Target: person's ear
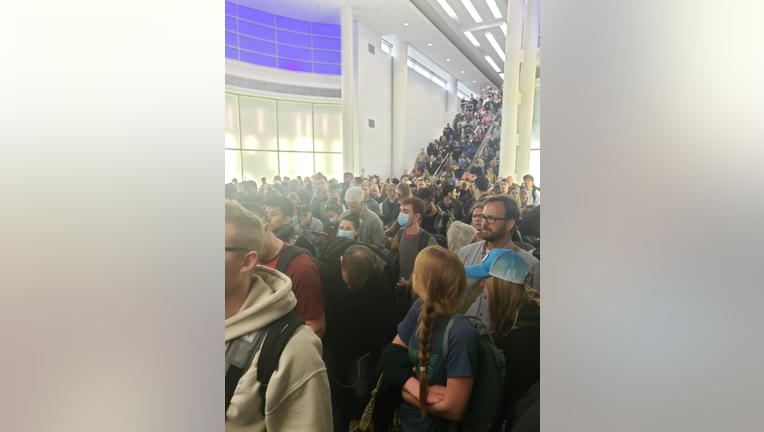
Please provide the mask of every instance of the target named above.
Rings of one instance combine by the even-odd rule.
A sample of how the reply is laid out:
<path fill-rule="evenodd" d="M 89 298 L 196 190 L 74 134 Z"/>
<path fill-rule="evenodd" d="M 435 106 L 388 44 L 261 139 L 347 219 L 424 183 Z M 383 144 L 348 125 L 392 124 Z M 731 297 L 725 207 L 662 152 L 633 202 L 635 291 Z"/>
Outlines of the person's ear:
<path fill-rule="evenodd" d="M 340 260 L 341 265 L 343 262 L 343 258 L 341 255 Z"/>
<path fill-rule="evenodd" d="M 509 219 L 511 220 L 507 221 L 507 230 L 512 230 L 515 226 L 515 222 L 517 222 L 513 219 Z"/>
<path fill-rule="evenodd" d="M 270 224 L 271 223 L 264 223 L 263 225 L 263 229 L 264 237 L 266 237 L 272 232 L 272 228 Z"/>
<path fill-rule="evenodd" d="M 254 251 L 249 251 L 244 257 L 240 271 L 242 273 L 248 273 L 256 266 L 258 258 L 258 254 Z"/>

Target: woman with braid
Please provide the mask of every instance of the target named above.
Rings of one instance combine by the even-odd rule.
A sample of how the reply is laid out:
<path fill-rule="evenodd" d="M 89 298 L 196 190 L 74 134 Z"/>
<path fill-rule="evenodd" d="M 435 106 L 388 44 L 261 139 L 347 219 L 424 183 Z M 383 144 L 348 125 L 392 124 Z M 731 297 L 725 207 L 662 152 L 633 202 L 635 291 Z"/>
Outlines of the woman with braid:
<path fill-rule="evenodd" d="M 466 410 L 473 384 L 473 378 L 477 361 L 477 335 L 475 329 L 468 319 L 457 315 L 461 297 L 466 288 L 466 277 L 463 264 L 457 254 L 438 246 L 429 246 L 421 251 L 415 261 L 411 281 L 414 293 L 419 297 L 399 326 L 394 343 L 407 349 L 413 373 L 402 389 L 403 400 L 399 408 L 401 427 L 404 432 L 410 431 L 447 432 L 452 422 L 461 420 Z"/>

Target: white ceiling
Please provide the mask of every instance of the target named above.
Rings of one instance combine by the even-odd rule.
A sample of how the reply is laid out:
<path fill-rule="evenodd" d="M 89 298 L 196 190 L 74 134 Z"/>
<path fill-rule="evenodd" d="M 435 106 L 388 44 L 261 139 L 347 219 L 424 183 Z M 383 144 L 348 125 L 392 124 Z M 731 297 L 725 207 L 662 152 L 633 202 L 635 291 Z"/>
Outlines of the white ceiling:
<path fill-rule="evenodd" d="M 443 33 L 442 25 L 437 27 L 425 13 L 410 0 L 348 0 L 353 9 L 354 18 L 381 36 L 395 35 L 403 40 L 443 70 L 476 91 L 491 85 L 501 84 L 502 80 L 484 60 L 482 55 L 478 57 L 466 47 L 458 48 L 452 40 Z M 234 0 L 234 2 L 268 12 L 293 18 L 332 24 L 340 24 L 340 8 L 347 0 Z M 449 0 L 457 13 L 464 13 L 467 19 L 471 19 L 459 0 Z M 497 26 L 497 40 L 504 44 L 503 34 Z M 497 0 L 498 5 L 506 10 L 507 4 L 506 0 Z M 476 0 L 484 3 L 486 13 L 485 18 L 492 17 L 484 0 Z M 485 39 L 485 46 L 493 52 L 484 36 L 480 36 L 481 45 Z M 475 60 L 482 60 L 481 67 L 476 66 Z M 456 8 L 457 4 L 462 7 L 461 11 Z M 496 63 L 503 68 L 503 63 Z M 440 8 L 434 0 L 435 7 Z M 498 34 L 503 38 L 498 40 Z M 497 55 L 495 60 L 500 61 Z M 475 32 L 476 38 L 479 32 Z"/>

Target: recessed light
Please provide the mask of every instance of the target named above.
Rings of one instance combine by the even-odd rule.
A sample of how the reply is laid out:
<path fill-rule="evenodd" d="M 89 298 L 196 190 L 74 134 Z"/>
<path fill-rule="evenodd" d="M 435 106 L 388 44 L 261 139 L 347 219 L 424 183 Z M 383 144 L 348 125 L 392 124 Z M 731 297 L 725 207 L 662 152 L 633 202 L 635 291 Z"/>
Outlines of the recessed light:
<path fill-rule="evenodd" d="M 404 26 L 408 26 L 410 24 L 406 23 L 403 23 Z"/>
<path fill-rule="evenodd" d="M 464 73 L 464 71 L 461 71 L 461 73 Z"/>
<path fill-rule="evenodd" d="M 450 59 L 446 59 L 447 62 L 451 60 Z"/>
<path fill-rule="evenodd" d="M 476 83 L 476 81 L 473 81 L 473 83 Z"/>
<path fill-rule="evenodd" d="M 428 43 L 428 46 L 432 46 L 432 43 Z"/>

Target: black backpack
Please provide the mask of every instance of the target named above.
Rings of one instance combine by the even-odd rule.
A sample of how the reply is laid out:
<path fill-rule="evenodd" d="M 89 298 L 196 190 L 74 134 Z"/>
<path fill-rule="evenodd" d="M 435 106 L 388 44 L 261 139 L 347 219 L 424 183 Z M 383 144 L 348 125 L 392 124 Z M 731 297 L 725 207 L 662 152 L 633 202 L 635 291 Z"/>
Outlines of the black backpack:
<path fill-rule="evenodd" d="M 282 353 L 292 335 L 305 322 L 293 309 L 285 315 L 266 326 L 249 334 L 240 337 L 230 342 L 226 350 L 225 361 L 226 365 L 225 386 L 225 411 L 227 412 L 232 398 L 244 373 L 248 370 L 258 350 L 263 349 L 257 363 L 257 381 L 261 384 L 259 390 L 262 400 L 261 413 L 265 415 L 266 393 L 271 376 L 277 368 Z"/>

